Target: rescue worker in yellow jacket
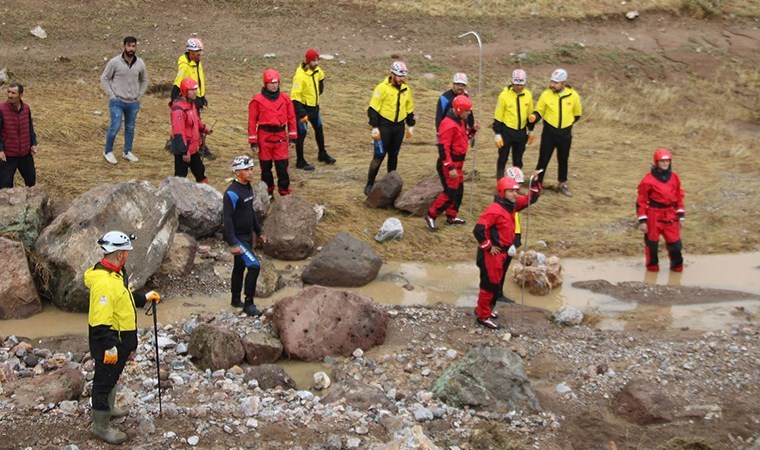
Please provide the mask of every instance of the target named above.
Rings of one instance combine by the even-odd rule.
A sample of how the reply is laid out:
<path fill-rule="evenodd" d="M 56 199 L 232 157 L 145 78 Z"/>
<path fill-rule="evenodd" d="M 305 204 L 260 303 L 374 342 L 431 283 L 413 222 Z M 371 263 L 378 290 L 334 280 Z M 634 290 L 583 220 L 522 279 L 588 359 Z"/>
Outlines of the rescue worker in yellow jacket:
<path fill-rule="evenodd" d="M 581 119 L 582 112 L 581 99 L 576 91 L 566 84 L 568 72 L 561 68 L 555 70 L 551 75 L 549 87 L 539 97 L 534 114 L 529 115 L 528 122 L 535 123 L 543 118 L 544 122 L 536 170 L 543 170 L 539 176 L 539 182 L 543 182 L 544 174 L 555 148 L 557 149 L 558 171 L 558 185 L 557 190 L 565 196 L 571 197 L 572 195 L 567 184 L 568 174 L 568 163 L 572 139 L 572 128 L 574 123 Z"/>
<path fill-rule="evenodd" d="M 176 100 L 180 95 L 181 85 L 183 79 L 190 78 L 198 83 L 197 94 L 195 101 L 196 108 L 199 118 L 203 108 L 209 105 L 205 95 L 206 91 L 206 83 L 203 65 L 201 59 L 203 48 L 203 44 L 200 39 L 193 37 L 187 40 L 186 45 L 186 52 L 178 58 L 177 65 L 178 70 L 174 80 L 171 95 L 171 101 Z M 201 156 L 212 160 L 216 157 L 205 144 L 205 134 L 200 150 Z"/>
<path fill-rule="evenodd" d="M 521 69 L 515 69 L 511 77 L 511 84 L 503 89 L 498 98 L 492 127 L 495 134 L 495 144 L 498 149 L 498 155 L 496 173 L 497 180 L 503 177 L 511 148 L 513 165 L 519 168 L 523 167 L 522 157 L 527 144 L 532 144 L 534 139 L 533 134 L 534 123 L 528 122 L 528 116 L 534 112 L 533 98 L 531 93 L 525 86 L 527 79 L 526 72 Z"/>
<path fill-rule="evenodd" d="M 374 141 L 374 155 L 369 167 L 367 183 L 364 190 L 365 195 L 369 195 L 371 191 L 383 160 L 387 154 L 388 158 L 387 167 L 388 172 L 396 170 L 400 148 L 405 136 L 411 139 L 415 123 L 413 98 L 409 86 L 405 83 L 405 79 L 408 74 L 407 66 L 402 61 L 394 61 L 391 66 L 390 75 L 377 85 L 371 98 L 368 110 L 369 125 L 372 127 L 371 136 Z M 405 129 L 405 124 L 409 127 Z"/>
<path fill-rule="evenodd" d="M 90 353 L 95 363 L 95 367 L 92 391 L 92 434 L 110 444 L 120 444 L 127 440 L 126 434 L 110 426 L 110 418 L 126 416 L 128 412 L 115 406 L 117 383 L 127 361 L 133 358 L 138 345 L 136 308 L 144 306 L 147 301 L 158 303 L 161 295 L 153 291 L 144 294 L 134 293 L 128 288 L 128 276 L 125 268 L 128 252 L 133 249 L 132 244 L 133 237 L 119 231 L 109 231 L 97 241 L 104 254 L 100 262 L 85 272 L 83 281 L 90 292 L 88 323 L 89 323 L 89 343 Z"/>
<path fill-rule="evenodd" d="M 298 122 L 298 138 L 296 142 L 297 168 L 308 171 L 314 170 L 314 166 L 308 163 L 304 156 L 304 143 L 310 122 L 314 130 L 315 138 L 318 149 L 318 161 L 328 164 L 333 164 L 337 161 L 326 152 L 322 119 L 320 112 L 320 98 L 324 91 L 324 84 L 325 74 L 323 69 L 319 67 L 320 55 L 315 49 L 310 49 L 305 53 L 304 62 L 299 65 L 294 75 L 290 95 Z"/>

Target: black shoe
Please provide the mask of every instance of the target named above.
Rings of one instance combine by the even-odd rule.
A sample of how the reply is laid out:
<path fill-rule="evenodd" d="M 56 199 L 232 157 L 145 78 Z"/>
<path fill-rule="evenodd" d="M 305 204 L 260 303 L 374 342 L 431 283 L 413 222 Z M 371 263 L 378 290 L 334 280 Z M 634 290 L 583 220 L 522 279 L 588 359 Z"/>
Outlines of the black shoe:
<path fill-rule="evenodd" d="M 245 305 L 244 304 L 240 299 L 233 299 L 231 302 L 231 306 L 237 308 L 241 308 Z"/>
<path fill-rule="evenodd" d="M 298 161 L 296 164 L 296 168 L 307 171 L 311 171 L 315 170 L 315 167 L 304 160 L 305 161 Z"/>
<path fill-rule="evenodd" d="M 330 165 L 330 164 L 334 164 L 336 161 L 336 159 L 332 157 L 326 152 L 320 152 L 318 156 L 318 161 Z"/>
<path fill-rule="evenodd" d="M 201 156 L 205 159 L 211 160 L 215 160 L 216 159 L 216 155 L 210 151 L 210 149 L 204 144 L 201 148 Z"/>
<path fill-rule="evenodd" d="M 256 308 L 257 307 L 253 304 L 246 304 L 243 310 L 244 313 L 248 316 L 256 317 L 260 317 L 262 314 L 262 312 Z"/>
<path fill-rule="evenodd" d="M 364 191 L 365 196 L 368 196 L 371 191 L 374 185 L 369 183 L 365 186 Z"/>
<path fill-rule="evenodd" d="M 515 301 L 506 296 L 502 294 L 503 295 L 499 295 L 496 299 L 497 302 L 508 303 L 514 304 L 515 302 Z"/>

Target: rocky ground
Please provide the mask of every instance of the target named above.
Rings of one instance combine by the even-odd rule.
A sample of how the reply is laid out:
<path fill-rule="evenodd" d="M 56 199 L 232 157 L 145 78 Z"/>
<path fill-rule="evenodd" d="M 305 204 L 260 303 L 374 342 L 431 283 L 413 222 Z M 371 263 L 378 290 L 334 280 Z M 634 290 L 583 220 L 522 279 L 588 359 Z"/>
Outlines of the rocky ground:
<path fill-rule="evenodd" d="M 510 330 L 490 331 L 475 325 L 471 310 L 440 305 L 432 307 L 387 307 L 391 316 L 386 344 L 348 357 L 326 358 L 319 368 L 331 376 L 333 385 L 326 390 L 262 386 L 250 376 L 249 367 L 215 371 L 197 371 L 186 352 L 190 331 L 200 323 L 211 322 L 242 335 L 251 332 L 272 333 L 268 315 L 256 320 L 229 314 L 195 316 L 183 324 L 159 327 L 162 370 L 162 411 L 159 415 L 152 330 L 142 330 L 138 357 L 126 368 L 119 400 L 131 408 L 130 416 L 115 422 L 130 435 L 130 448 L 286 448 L 317 449 L 368 448 L 392 441 L 395 435 L 419 424 L 423 433 L 442 448 L 636 448 L 759 448 L 760 408 L 755 400 L 760 396 L 758 335 L 760 330 L 756 317 L 744 313 L 736 315 L 736 325 L 725 331 L 704 333 L 686 330 L 649 333 L 602 331 L 585 326 L 567 327 L 553 324 L 545 311 L 527 309 L 521 315 L 519 305 L 500 308 Z M 86 338 L 51 339 L 24 345 L 18 337 L 4 337 L 0 355 L 3 393 L 0 397 L 1 448 L 107 448 L 89 436 L 89 401 L 93 364 L 86 351 Z M 473 348 L 482 347 L 506 347 L 521 357 L 543 411 L 538 414 L 460 409 L 445 405 L 430 392 L 435 379 Z M 70 366 L 85 374 L 84 396 L 78 400 L 47 402 L 35 390 L 14 389 L 13 378 L 25 379 L 59 366 Z M 652 425 L 637 425 L 618 415 L 616 398 L 633 379 L 666 397 L 647 407 L 657 415 Z M 354 390 L 342 400 L 330 403 L 330 392 L 348 386 Z"/>

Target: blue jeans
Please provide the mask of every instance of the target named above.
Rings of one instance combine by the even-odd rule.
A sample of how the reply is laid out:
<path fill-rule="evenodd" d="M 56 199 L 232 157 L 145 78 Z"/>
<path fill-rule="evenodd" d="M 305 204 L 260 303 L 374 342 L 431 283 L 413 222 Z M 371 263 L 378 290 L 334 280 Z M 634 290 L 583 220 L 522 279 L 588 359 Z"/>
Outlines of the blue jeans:
<path fill-rule="evenodd" d="M 107 131 L 104 153 L 112 153 L 115 139 L 121 126 L 123 115 L 124 121 L 124 135 L 125 139 L 124 150 L 125 154 L 131 152 L 133 143 L 135 126 L 137 114 L 140 109 L 140 102 L 125 102 L 119 99 L 115 98 L 109 101 L 110 121 L 110 125 Z"/>

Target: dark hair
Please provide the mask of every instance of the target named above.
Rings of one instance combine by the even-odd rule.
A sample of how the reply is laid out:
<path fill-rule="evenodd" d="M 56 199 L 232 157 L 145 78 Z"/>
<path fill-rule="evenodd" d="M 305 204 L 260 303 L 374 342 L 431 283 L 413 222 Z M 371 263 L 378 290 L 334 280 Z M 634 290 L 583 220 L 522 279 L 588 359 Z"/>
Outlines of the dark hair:
<path fill-rule="evenodd" d="M 18 91 L 19 95 L 23 94 L 24 90 L 24 86 L 19 83 L 15 82 L 9 85 L 8 88 L 18 88 Z"/>
<path fill-rule="evenodd" d="M 137 43 L 137 38 L 133 36 L 126 36 L 123 40 L 123 45 L 127 45 L 129 43 Z"/>

